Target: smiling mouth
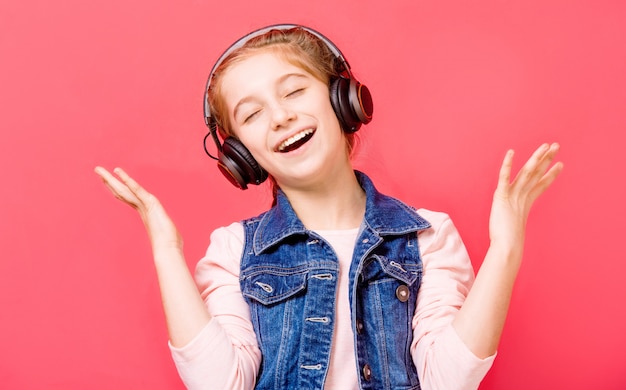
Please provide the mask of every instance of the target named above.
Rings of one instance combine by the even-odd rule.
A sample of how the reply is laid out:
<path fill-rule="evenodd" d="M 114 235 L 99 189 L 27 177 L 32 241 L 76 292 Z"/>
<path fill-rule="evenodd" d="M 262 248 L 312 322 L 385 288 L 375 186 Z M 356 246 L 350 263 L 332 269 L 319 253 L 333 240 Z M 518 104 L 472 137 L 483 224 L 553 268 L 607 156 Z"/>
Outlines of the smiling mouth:
<path fill-rule="evenodd" d="M 290 137 L 284 141 L 278 146 L 277 151 L 281 153 L 286 153 L 294 150 L 298 148 L 304 144 L 309 140 L 310 140 L 314 133 L 315 133 L 315 129 L 311 128 L 302 131 Z"/>

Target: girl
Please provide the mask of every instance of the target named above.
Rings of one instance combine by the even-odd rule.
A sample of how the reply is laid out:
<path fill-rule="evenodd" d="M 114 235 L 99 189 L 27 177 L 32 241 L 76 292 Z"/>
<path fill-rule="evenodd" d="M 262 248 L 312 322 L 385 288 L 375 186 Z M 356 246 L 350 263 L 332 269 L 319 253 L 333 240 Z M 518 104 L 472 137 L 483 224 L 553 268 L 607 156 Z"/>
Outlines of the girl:
<path fill-rule="evenodd" d="M 115 196 L 138 210 L 150 238 L 163 301 L 173 358 L 184 383 L 189 389 L 359 389 L 476 389 L 493 362 L 522 256 L 525 226 L 532 203 L 548 188 L 562 169 L 562 163 L 551 164 L 559 148 L 557 144 L 540 146 L 511 181 L 512 151 L 506 152 L 492 204 L 489 227 L 491 244 L 476 278 L 461 239 L 447 215 L 423 209 L 417 210 L 378 192 L 368 177 L 352 168 L 350 157 L 357 128 L 371 119 L 372 107 L 368 89 L 355 80 L 339 50 L 318 32 L 299 26 L 272 26 L 237 41 L 218 61 L 209 78 L 205 109 L 210 132 L 219 149 L 219 166 L 232 183 L 244 188 L 270 177 L 275 195 L 273 207 L 261 215 L 215 230 L 205 257 L 197 264 L 195 282 L 185 263 L 180 235 L 158 200 L 118 167 L 115 176 L 99 166 L 95 170 Z M 223 146 L 216 135 L 218 127 L 224 140 Z"/>

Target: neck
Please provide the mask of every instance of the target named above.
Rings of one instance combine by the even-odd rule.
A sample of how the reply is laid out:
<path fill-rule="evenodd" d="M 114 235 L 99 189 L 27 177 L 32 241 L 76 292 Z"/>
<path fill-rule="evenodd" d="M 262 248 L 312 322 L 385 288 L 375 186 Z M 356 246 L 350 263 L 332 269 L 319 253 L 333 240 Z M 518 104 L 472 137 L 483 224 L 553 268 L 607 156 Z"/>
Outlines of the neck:
<path fill-rule="evenodd" d="M 349 229 L 359 227 L 362 221 L 365 213 L 366 196 L 359 184 L 351 166 L 349 170 L 343 170 L 314 186 L 307 188 L 281 188 L 289 200 L 292 207 L 306 228 L 313 230 L 330 230 Z"/>

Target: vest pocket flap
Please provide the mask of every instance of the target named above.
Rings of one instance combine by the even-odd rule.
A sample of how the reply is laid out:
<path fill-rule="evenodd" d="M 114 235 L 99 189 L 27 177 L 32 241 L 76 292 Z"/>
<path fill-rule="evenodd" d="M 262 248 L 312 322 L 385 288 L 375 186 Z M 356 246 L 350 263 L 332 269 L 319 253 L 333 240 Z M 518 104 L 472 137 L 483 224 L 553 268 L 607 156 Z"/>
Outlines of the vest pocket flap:
<path fill-rule="evenodd" d="M 422 268 L 421 263 L 409 263 L 390 259 L 384 256 L 374 255 L 370 258 L 377 261 L 384 273 L 409 285 L 411 285 L 421 278 Z M 375 272 L 375 269 L 370 269 L 368 273 Z M 374 275 L 370 275 L 371 278 Z"/>
<path fill-rule="evenodd" d="M 241 283 L 242 293 L 245 297 L 255 300 L 264 305 L 271 305 L 285 300 L 306 289 L 307 281 L 307 272 L 293 273 L 288 273 L 277 271 L 265 271 L 267 272 L 253 274 L 243 278 Z"/>

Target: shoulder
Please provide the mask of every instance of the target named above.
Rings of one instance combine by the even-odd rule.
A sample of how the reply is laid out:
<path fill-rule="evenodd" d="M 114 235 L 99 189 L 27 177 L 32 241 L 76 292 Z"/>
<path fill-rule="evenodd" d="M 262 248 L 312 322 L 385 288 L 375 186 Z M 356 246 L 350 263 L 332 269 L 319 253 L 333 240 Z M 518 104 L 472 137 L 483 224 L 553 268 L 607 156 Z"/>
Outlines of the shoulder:
<path fill-rule="evenodd" d="M 242 224 L 239 222 L 234 222 L 229 225 L 216 228 L 210 235 L 210 242 L 205 255 L 197 265 L 197 272 L 201 272 L 202 269 L 212 267 L 217 265 L 229 269 L 238 269 L 241 255 L 243 249 L 244 231 Z"/>
<path fill-rule="evenodd" d="M 233 248 L 233 246 L 236 248 L 240 248 L 243 242 L 244 236 L 244 230 L 241 222 L 234 222 L 229 225 L 217 228 L 211 233 L 210 238 L 210 242 L 209 251 L 214 245 L 223 249 Z"/>
<path fill-rule="evenodd" d="M 419 208 L 415 210 L 422 218 L 429 222 L 431 226 L 430 230 L 438 230 L 443 225 L 447 223 L 453 223 L 450 217 L 447 213 L 439 211 L 435 211 L 423 208 Z"/>
<path fill-rule="evenodd" d="M 445 221 L 450 219 L 450 216 L 446 213 L 442 211 L 435 211 L 428 209 L 422 208 L 418 208 L 416 212 L 420 215 L 432 225 L 441 225 Z"/>
<path fill-rule="evenodd" d="M 420 231 L 418 235 L 421 253 L 426 254 L 438 251 L 445 248 L 452 251 L 465 254 L 465 248 L 463 242 L 459 233 L 451 218 L 447 213 L 422 208 L 417 210 L 418 214 L 423 218 L 429 222 L 431 226 L 427 229 Z"/>

